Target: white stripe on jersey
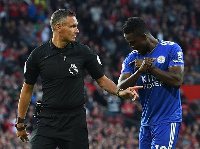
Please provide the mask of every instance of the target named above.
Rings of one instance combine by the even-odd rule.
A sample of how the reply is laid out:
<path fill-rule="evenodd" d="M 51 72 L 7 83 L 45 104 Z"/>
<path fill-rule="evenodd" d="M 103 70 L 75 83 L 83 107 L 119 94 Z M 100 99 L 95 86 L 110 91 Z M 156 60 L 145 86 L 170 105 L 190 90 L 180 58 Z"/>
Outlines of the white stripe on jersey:
<path fill-rule="evenodd" d="M 171 123 L 171 127 L 170 138 L 168 149 L 171 149 L 173 144 L 175 134 L 176 124 L 177 123 Z"/>

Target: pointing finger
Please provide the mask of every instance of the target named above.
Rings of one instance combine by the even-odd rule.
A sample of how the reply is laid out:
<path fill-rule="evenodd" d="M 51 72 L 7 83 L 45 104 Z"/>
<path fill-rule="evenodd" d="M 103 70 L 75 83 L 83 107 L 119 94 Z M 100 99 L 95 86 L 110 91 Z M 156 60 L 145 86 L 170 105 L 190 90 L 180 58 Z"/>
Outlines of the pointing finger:
<path fill-rule="evenodd" d="M 130 88 L 134 89 L 140 89 L 144 87 L 142 86 L 135 86 Z"/>

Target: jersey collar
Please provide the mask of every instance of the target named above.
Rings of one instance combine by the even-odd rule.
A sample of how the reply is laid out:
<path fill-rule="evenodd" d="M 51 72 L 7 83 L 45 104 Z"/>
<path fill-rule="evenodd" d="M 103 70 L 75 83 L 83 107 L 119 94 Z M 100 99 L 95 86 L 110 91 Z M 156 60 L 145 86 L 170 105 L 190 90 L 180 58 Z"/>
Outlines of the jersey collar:
<path fill-rule="evenodd" d="M 61 50 L 73 48 L 73 46 L 71 42 L 68 44 L 63 48 L 59 48 L 54 45 L 52 41 L 53 40 L 49 40 L 49 45 L 51 50 Z"/>

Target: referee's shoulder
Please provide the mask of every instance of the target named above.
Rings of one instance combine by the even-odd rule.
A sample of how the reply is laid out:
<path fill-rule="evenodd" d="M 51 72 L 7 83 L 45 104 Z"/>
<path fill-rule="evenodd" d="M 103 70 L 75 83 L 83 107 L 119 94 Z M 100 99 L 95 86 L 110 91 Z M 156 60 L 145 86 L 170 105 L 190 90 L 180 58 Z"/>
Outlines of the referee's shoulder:
<path fill-rule="evenodd" d="M 74 41 L 76 42 L 72 42 L 72 44 L 73 46 L 85 48 L 88 47 L 87 45 L 80 42 Z"/>
<path fill-rule="evenodd" d="M 91 50 L 88 45 L 78 42 L 74 41 L 76 42 L 72 42 L 72 46 L 77 50 L 81 52 L 82 50 L 82 52 L 91 51 Z"/>
<path fill-rule="evenodd" d="M 39 54 L 49 49 L 50 47 L 49 46 L 49 42 L 50 41 L 46 42 L 38 46 L 34 49 L 33 49 L 32 53 L 37 54 Z"/>

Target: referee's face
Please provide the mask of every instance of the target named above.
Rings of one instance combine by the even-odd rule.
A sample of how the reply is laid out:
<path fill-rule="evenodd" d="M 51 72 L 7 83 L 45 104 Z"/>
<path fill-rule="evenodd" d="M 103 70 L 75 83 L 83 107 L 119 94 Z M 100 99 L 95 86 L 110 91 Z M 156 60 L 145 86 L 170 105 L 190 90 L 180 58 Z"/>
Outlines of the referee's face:
<path fill-rule="evenodd" d="M 77 29 L 78 24 L 77 20 L 75 16 L 67 16 L 66 23 L 61 26 L 60 34 L 60 38 L 64 41 L 67 42 L 71 42 L 75 41 L 76 36 L 79 32 L 78 27 Z"/>

